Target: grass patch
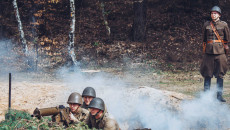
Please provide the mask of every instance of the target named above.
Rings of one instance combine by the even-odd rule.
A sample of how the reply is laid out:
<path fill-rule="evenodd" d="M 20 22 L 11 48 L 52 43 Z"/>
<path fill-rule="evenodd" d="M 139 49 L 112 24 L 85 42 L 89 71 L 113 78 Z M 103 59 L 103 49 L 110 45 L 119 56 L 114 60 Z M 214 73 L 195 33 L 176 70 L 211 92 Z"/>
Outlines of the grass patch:
<path fill-rule="evenodd" d="M 5 115 L 5 120 L 0 122 L 0 129 L 3 130 L 23 129 L 36 130 L 40 129 L 45 130 L 49 130 L 51 129 L 56 130 L 56 129 L 60 130 L 62 129 L 73 130 L 77 129 L 78 130 L 87 130 L 89 129 L 88 126 L 83 123 L 73 124 L 71 124 L 67 129 L 66 127 L 55 122 L 53 122 L 51 121 L 51 117 L 44 117 L 39 120 L 37 118 L 33 117 L 28 113 L 23 111 L 15 110 L 11 109 L 10 111 L 9 109 Z"/>

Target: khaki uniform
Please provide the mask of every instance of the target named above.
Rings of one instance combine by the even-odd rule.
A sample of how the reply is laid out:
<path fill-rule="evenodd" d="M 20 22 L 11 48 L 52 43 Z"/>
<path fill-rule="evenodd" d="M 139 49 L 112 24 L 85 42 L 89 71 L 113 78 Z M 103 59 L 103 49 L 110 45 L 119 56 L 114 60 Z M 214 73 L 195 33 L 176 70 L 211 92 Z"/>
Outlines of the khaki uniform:
<path fill-rule="evenodd" d="M 207 43 L 206 44 L 205 55 L 204 53 L 203 61 L 201 65 L 200 72 L 203 77 L 208 77 L 212 78 L 213 76 L 213 75 L 217 78 L 223 78 L 227 71 L 228 66 L 227 65 L 227 57 L 226 57 L 224 48 L 223 43 L 219 42 L 214 42 L 208 43 L 209 41 L 218 40 L 210 24 L 210 21 L 206 21 L 203 27 L 203 42 Z M 218 21 L 213 23 L 222 40 L 224 40 L 228 42 L 229 44 L 230 40 L 230 33 L 229 28 L 226 22 L 220 20 Z"/>
<path fill-rule="evenodd" d="M 78 110 L 79 108 L 78 112 L 73 113 L 72 111 L 72 113 L 74 116 L 78 121 L 73 123 L 85 122 L 83 123 L 88 124 L 89 120 L 89 111 L 83 108 L 79 107 Z"/>
<path fill-rule="evenodd" d="M 89 128 L 93 128 L 107 130 L 119 130 L 119 126 L 116 120 L 112 117 L 105 111 L 106 112 L 104 112 L 102 117 L 98 119 L 94 119 L 96 118 L 90 114 L 89 121 L 89 125 L 88 123 Z"/>

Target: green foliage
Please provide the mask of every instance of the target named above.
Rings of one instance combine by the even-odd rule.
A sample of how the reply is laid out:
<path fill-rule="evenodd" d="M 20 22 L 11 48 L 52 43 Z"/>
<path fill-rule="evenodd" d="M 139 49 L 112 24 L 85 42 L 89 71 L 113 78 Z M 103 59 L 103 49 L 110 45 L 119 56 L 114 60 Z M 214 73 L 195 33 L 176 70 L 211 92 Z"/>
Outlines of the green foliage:
<path fill-rule="evenodd" d="M 3 130 L 21 129 L 25 129 L 34 130 L 40 129 L 45 130 L 54 129 L 63 130 L 61 129 L 74 130 L 76 129 L 81 130 L 87 130 L 89 129 L 87 125 L 84 123 L 72 124 L 67 128 L 66 128 L 62 125 L 59 124 L 55 122 L 52 122 L 50 117 L 44 117 L 39 120 L 37 118 L 33 117 L 28 113 L 23 111 L 15 110 L 12 109 L 8 111 L 7 112 L 5 115 L 5 120 L 1 122 L 0 123 L 0 129 Z"/>

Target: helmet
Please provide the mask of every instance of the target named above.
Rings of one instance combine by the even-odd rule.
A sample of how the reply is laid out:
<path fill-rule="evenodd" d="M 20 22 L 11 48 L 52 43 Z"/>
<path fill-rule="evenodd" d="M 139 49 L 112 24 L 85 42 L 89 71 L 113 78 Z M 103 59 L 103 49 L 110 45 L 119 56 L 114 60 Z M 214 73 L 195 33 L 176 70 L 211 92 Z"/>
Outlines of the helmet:
<path fill-rule="evenodd" d="M 217 12 L 220 14 L 221 14 L 221 10 L 218 6 L 214 6 L 214 8 L 213 6 L 210 12 L 216 11 Z"/>
<path fill-rule="evenodd" d="M 95 88 L 89 87 L 87 87 L 83 90 L 82 97 L 86 96 L 90 96 L 95 98 L 96 97 L 96 93 L 94 89 Z"/>
<path fill-rule="evenodd" d="M 75 92 L 73 94 L 72 92 L 68 99 L 67 103 L 70 104 L 70 103 L 74 103 L 82 105 L 82 97 L 79 93 Z"/>
<path fill-rule="evenodd" d="M 89 108 L 96 108 L 104 111 L 105 109 L 104 101 L 100 98 L 96 98 L 98 97 L 94 98 L 93 98 L 88 107 Z"/>

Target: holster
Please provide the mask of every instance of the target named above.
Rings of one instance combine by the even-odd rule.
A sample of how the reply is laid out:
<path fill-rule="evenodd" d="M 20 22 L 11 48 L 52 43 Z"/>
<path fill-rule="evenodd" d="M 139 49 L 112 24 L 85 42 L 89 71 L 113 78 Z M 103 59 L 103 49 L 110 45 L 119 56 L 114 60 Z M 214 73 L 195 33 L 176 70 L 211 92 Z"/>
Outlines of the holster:
<path fill-rule="evenodd" d="M 228 44 L 223 44 L 224 46 L 225 54 L 228 54 L 229 50 L 229 48 Z"/>

